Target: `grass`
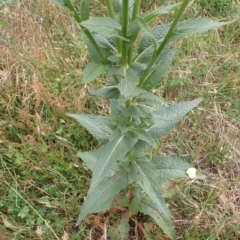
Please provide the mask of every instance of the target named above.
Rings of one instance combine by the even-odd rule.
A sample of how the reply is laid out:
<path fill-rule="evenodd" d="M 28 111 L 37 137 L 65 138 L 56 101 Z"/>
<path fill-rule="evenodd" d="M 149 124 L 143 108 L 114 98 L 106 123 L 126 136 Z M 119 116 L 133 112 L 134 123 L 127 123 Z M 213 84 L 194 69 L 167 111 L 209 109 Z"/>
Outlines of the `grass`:
<path fill-rule="evenodd" d="M 95 148 L 98 143 L 82 127 L 64 114 L 68 112 L 76 113 L 81 112 L 107 114 L 108 110 L 107 103 L 88 94 L 88 88 L 81 84 L 82 72 L 89 59 L 78 28 L 72 18 L 56 8 L 46 0 L 40 1 L 23 0 L 20 5 L 18 1 L 6 1 L 0 7 L 0 49 L 0 184 L 0 239 L 100 239 L 106 223 L 113 226 L 119 221 L 119 213 L 111 215 L 93 215 L 79 228 L 74 225 L 89 185 L 91 174 L 81 160 L 76 157 L 76 153 L 79 149 L 85 151 Z M 203 181 L 173 182 L 169 188 L 175 193 L 168 203 L 174 218 L 178 239 L 221 240 L 238 240 L 240 235 L 240 186 L 239 182 L 240 162 L 240 124 L 239 119 L 240 95 L 240 80 L 239 55 L 240 51 L 239 18 L 235 23 L 223 28 L 198 36 L 189 37 L 178 42 L 179 51 L 168 73 L 156 93 L 170 101 L 180 101 L 203 97 L 203 103 L 190 114 L 167 136 L 159 144 L 160 148 L 153 153 L 160 155 L 168 153 L 181 155 L 207 175 L 207 179 Z M 226 20 L 235 18 L 240 12 L 238 1 L 231 1 L 219 11 L 208 5 L 210 9 L 205 9 L 206 0 L 199 0 L 193 4 L 192 11 L 188 10 L 187 15 L 192 16 L 200 12 L 208 18 Z M 149 239 L 166 239 L 158 228 L 149 220 L 146 226 Z M 101 2 L 93 1 L 95 14 L 102 13 Z M 155 2 L 143 1 L 145 8 L 155 7 Z M 160 18 L 160 23 L 167 20 Z"/>

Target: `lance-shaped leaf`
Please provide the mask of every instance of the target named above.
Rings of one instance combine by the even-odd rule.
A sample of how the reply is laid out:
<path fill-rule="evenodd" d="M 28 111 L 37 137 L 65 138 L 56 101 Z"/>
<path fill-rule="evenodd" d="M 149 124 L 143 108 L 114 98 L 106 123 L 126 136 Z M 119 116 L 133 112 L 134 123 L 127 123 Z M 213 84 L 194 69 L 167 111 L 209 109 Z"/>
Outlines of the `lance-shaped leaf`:
<path fill-rule="evenodd" d="M 102 35 L 96 33 L 92 33 L 92 35 L 94 39 L 106 58 L 112 56 L 114 50 L 115 44 L 113 39 L 109 37 L 100 36 Z M 87 46 L 90 54 L 95 63 L 102 63 L 102 58 L 101 58 L 93 45 L 86 35 L 85 35 L 83 31 L 82 32 L 83 39 Z"/>
<path fill-rule="evenodd" d="M 94 171 L 93 172 L 93 177 L 90 188 L 89 192 L 92 192 L 98 185 L 101 181 L 109 172 L 113 167 L 117 161 L 123 158 L 132 148 L 136 143 L 139 139 L 134 139 L 123 135 L 116 138 L 110 142 L 100 147 L 100 148 L 97 152 L 97 160 Z"/>
<path fill-rule="evenodd" d="M 157 63 L 152 70 L 149 75 L 143 83 L 142 86 L 142 88 L 148 91 L 149 91 L 155 88 L 163 78 L 164 74 L 166 73 L 169 66 L 176 52 L 176 50 L 174 49 L 168 49 L 166 48 L 160 55 L 159 59 L 158 59 Z"/>
<path fill-rule="evenodd" d="M 140 95 L 139 95 L 133 105 L 122 110 L 123 114 L 123 115 L 128 116 L 142 117 L 146 117 L 148 116 L 159 109 L 160 108 L 162 108 L 165 104 L 159 97 L 153 94 L 148 93 L 144 93 Z"/>
<path fill-rule="evenodd" d="M 118 99 L 120 95 L 119 89 L 115 86 L 107 85 L 100 89 L 96 90 L 91 90 L 90 93 L 96 96 L 102 97 L 103 98 L 114 99 Z"/>
<path fill-rule="evenodd" d="M 144 15 L 143 16 L 144 21 L 147 23 L 153 20 L 163 14 L 168 14 L 175 8 L 181 4 L 181 2 L 176 4 L 175 4 L 162 7 L 156 9 Z"/>
<path fill-rule="evenodd" d="M 189 168 L 193 168 L 194 167 L 190 164 L 176 157 L 168 156 L 165 157 L 152 159 L 154 160 L 148 163 L 155 169 L 155 172 L 159 181 L 163 181 L 172 180 L 179 178 L 188 178 L 188 176 L 186 172 Z M 201 179 L 205 178 L 203 174 L 197 174 L 196 178 Z"/>
<path fill-rule="evenodd" d="M 145 160 L 139 160 L 141 159 L 132 161 L 132 163 L 130 171 L 130 177 L 132 181 L 136 182 L 149 197 L 156 207 L 156 211 L 161 215 L 161 227 L 166 234 L 171 237 L 174 235 L 174 231 L 172 225 L 171 219 L 171 215 L 166 205 L 164 198 L 163 198 L 159 184 L 156 178 L 155 169 L 152 169 L 148 162 Z"/>
<path fill-rule="evenodd" d="M 148 215 L 152 217 L 155 221 L 163 230 L 171 240 L 175 238 L 175 232 L 174 227 L 171 222 L 170 224 L 166 226 L 166 222 L 164 219 L 162 214 L 158 209 L 155 203 L 149 198 L 145 196 L 141 200 L 139 208 L 139 211 L 146 215 Z"/>
<path fill-rule="evenodd" d="M 80 5 L 81 16 L 83 21 L 88 20 L 89 18 L 89 0 L 81 0 Z"/>
<path fill-rule="evenodd" d="M 95 137 L 100 140 L 104 142 L 107 142 L 112 133 L 112 129 L 114 126 L 111 117 L 105 116 L 99 116 L 83 114 L 66 114 L 69 116 L 74 118 L 79 122 Z"/>
<path fill-rule="evenodd" d="M 228 24 L 232 22 L 216 22 L 208 20 L 195 18 L 193 18 L 182 22 L 178 23 L 173 35 L 170 39 L 169 42 L 174 42 L 179 39 L 186 36 L 193 34 L 201 33 L 220 27 Z"/>
<path fill-rule="evenodd" d="M 92 32 L 95 32 L 102 35 L 102 36 L 109 37 L 114 37 L 112 36 L 119 38 L 123 40 L 127 41 L 129 40 L 125 38 L 120 35 L 121 25 L 115 20 L 111 18 L 105 17 L 92 17 L 85 21 L 81 22 L 81 26 L 87 29 Z"/>
<path fill-rule="evenodd" d="M 99 76 L 106 71 L 106 67 L 104 65 L 96 63 L 89 63 L 84 70 L 83 78 L 83 82 L 85 83 L 89 83 L 94 80 Z"/>
<path fill-rule="evenodd" d="M 97 188 L 93 191 L 89 192 L 85 200 L 79 216 L 78 218 L 77 225 L 79 225 L 84 218 L 90 213 L 95 213 L 105 211 L 111 208 L 112 207 L 112 203 L 111 199 L 116 196 L 119 192 L 127 186 L 128 182 L 128 180 L 127 175 L 121 172 L 122 173 L 117 173 L 112 176 L 113 177 L 104 178 L 100 181 Z"/>
<path fill-rule="evenodd" d="M 138 53 L 139 54 L 136 61 L 143 63 L 149 63 L 150 59 L 151 59 L 154 52 L 154 45 L 152 39 L 152 38 L 149 34 L 145 33 L 142 36 L 142 38 L 139 46 Z M 152 33 L 156 42 L 158 45 L 162 42 L 168 31 L 170 26 L 169 24 L 166 24 L 162 25 L 152 29 Z"/>
<path fill-rule="evenodd" d="M 131 97 L 135 90 L 136 90 L 136 86 L 139 84 L 139 80 L 140 81 L 138 76 L 133 69 L 129 68 L 126 72 L 126 76 L 119 81 L 121 82 L 117 85 L 120 92 L 123 97 L 127 98 Z"/>
<path fill-rule="evenodd" d="M 175 104 L 169 105 L 171 106 L 164 107 L 155 112 L 152 117 L 153 123 L 153 125 L 146 130 L 151 134 L 151 135 L 154 139 L 158 139 L 162 137 L 170 131 L 183 117 L 186 114 L 200 103 L 202 100 L 201 98 L 188 102 L 183 102 Z"/>

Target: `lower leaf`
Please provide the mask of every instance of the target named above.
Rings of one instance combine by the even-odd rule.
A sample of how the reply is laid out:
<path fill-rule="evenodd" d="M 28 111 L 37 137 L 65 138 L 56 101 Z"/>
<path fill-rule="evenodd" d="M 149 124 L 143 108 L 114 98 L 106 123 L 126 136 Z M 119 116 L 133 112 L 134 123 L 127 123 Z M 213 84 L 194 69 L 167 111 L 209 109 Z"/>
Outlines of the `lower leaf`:
<path fill-rule="evenodd" d="M 112 207 L 112 203 L 111 199 L 117 195 L 120 191 L 126 187 L 128 183 L 128 179 L 126 174 L 122 173 L 116 173 L 111 177 L 107 178 L 103 178 L 101 182 L 99 183 L 97 188 L 96 188 L 88 194 L 85 200 L 82 208 L 76 225 L 79 225 L 84 218 L 89 214 L 91 213 L 95 213 L 105 211 L 111 208 Z"/>

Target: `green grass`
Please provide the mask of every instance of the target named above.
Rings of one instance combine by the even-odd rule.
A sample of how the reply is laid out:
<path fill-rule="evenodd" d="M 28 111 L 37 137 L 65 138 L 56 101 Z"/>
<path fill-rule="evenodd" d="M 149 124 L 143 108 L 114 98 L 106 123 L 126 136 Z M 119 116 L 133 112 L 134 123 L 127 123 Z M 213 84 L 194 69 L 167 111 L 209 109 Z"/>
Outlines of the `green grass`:
<path fill-rule="evenodd" d="M 102 231 L 106 222 L 108 226 L 117 226 L 121 212 L 92 216 L 80 227 L 75 227 L 75 223 L 90 182 L 91 174 L 81 160 L 76 157 L 77 151 L 94 149 L 98 144 L 81 126 L 64 114 L 68 112 L 77 112 L 108 114 L 108 106 L 106 102 L 88 94 L 89 86 L 84 87 L 81 83 L 82 72 L 89 59 L 86 49 L 81 40 L 79 29 L 71 17 L 54 7 L 47 1 L 37 1 L 23 0 L 21 8 L 12 1 L 6 1 L 4 5 L 0 5 L 0 45 L 1 49 L 0 62 L 0 221 L 0 239 L 62 239 L 65 230 L 69 235 L 69 239 L 97 239 L 102 236 Z M 184 39 L 178 43 L 179 51 L 169 71 L 156 93 L 170 101 L 188 100 L 199 97 L 204 97 L 203 103 L 190 114 L 167 136 L 158 144 L 161 148 L 154 150 L 153 154 L 163 155 L 167 153 L 180 155 L 188 160 L 207 175 L 206 181 L 173 182 L 169 188 L 175 193 L 168 203 L 173 215 L 177 233 L 177 239 L 189 239 L 210 240 L 223 239 L 236 240 L 240 237 L 239 196 L 240 143 L 239 100 L 240 84 L 239 55 L 240 49 L 239 18 L 235 23 L 209 33 Z M 201 0 L 194 2 L 192 10 L 187 12 L 187 16 L 193 16 L 199 12 L 207 18 L 226 20 L 235 18 L 240 12 L 238 1 L 231 1 L 224 7 L 217 5 L 205 7 L 206 1 Z M 140 221 L 146 220 L 148 239 L 158 239 L 162 236 L 160 231 L 149 219 L 139 216 Z M 102 2 L 93 1 L 93 10 L 95 15 L 103 13 Z M 155 7 L 156 2 L 143 1 L 143 6 L 147 9 Z M 39 235 L 34 231 L 41 225 L 43 234 Z M 158 20 L 164 23 L 171 18 Z"/>

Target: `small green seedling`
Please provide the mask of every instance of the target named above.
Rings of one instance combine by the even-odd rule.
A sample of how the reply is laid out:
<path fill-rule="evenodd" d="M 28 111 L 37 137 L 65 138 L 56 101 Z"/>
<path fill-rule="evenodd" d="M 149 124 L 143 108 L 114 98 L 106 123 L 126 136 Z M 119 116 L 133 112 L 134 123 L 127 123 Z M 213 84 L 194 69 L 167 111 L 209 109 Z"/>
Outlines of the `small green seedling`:
<path fill-rule="evenodd" d="M 175 233 L 171 215 L 165 203 L 161 186 L 167 181 L 180 178 L 184 179 L 201 179 L 205 177 L 188 163 L 174 156 L 151 157 L 150 147 L 157 147 L 157 141 L 169 132 L 184 116 L 201 102 L 201 98 L 186 102 L 168 104 L 151 92 L 157 88 L 168 68 L 176 52 L 174 42 L 191 34 L 201 33 L 228 24 L 227 22 L 215 22 L 194 17 L 180 23 L 180 19 L 190 0 L 185 0 L 181 3 L 161 7 L 143 15 L 140 16 L 141 0 L 106 0 L 109 17 L 91 17 L 89 11 L 89 1 L 81 0 L 79 12 L 70 0 L 50 0 L 57 6 L 70 12 L 79 24 L 82 31 L 83 37 L 93 61 L 86 66 L 83 77 L 83 84 L 91 83 L 102 74 L 107 74 L 109 82 L 102 88 L 91 92 L 92 94 L 110 100 L 111 114 L 108 116 L 99 116 L 88 114 L 67 114 L 79 122 L 95 137 L 101 142 L 101 147 L 97 151 L 83 152 L 78 152 L 78 155 L 92 172 L 92 179 L 89 191 L 82 207 L 77 223 L 78 226 L 88 214 L 100 212 L 108 210 L 115 205 L 128 208 L 132 215 L 141 212 L 152 217 L 170 239 L 174 239 Z M 176 13 L 172 23 L 153 27 L 148 24 L 161 15 L 170 13 L 174 8 Z M 128 222 L 124 214 L 124 223 Z"/>

